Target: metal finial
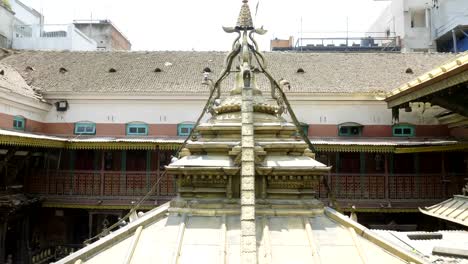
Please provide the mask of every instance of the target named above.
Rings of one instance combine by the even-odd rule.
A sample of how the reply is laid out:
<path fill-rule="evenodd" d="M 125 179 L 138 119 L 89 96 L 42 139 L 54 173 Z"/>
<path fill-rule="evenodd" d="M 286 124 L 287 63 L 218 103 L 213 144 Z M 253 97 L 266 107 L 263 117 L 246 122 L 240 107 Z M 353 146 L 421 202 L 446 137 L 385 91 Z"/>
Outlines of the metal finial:
<path fill-rule="evenodd" d="M 248 4 L 248 0 L 242 0 L 243 3 L 241 8 L 236 27 L 236 29 L 245 30 L 250 30 L 254 29 L 250 9 Z"/>

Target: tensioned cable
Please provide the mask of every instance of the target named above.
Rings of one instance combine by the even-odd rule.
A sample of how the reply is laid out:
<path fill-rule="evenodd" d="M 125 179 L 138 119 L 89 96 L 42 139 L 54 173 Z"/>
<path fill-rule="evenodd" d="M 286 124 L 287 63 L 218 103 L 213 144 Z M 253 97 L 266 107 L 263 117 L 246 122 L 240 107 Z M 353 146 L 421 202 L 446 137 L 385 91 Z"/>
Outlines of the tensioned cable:
<path fill-rule="evenodd" d="M 300 124 L 286 96 L 286 95 L 277 82 L 267 70 L 262 63 L 258 57 L 258 56 L 263 57 L 253 46 L 249 45 L 250 50 L 252 51 L 258 64 L 263 72 L 272 83 L 275 88 L 279 93 L 283 100 L 287 108 L 289 114 L 298 132 L 301 137 L 306 143 L 311 151 L 315 153 L 316 152 L 314 147 L 307 136 L 306 136 L 304 132 L 301 128 Z M 337 202 L 334 194 L 331 190 L 330 186 L 326 177 L 322 177 L 325 188 L 327 192 L 328 197 L 332 203 L 333 207 L 339 210 L 339 206 Z"/>
<path fill-rule="evenodd" d="M 187 143 L 192 136 L 211 104 L 212 99 L 214 94 L 219 90 L 221 82 L 225 79 L 230 72 L 233 59 L 240 51 L 240 46 L 234 49 L 227 57 L 226 66 L 221 75 L 215 83 L 212 88 L 208 99 L 204 107 L 193 128 L 185 139 L 181 146 L 176 150 L 175 156 L 178 156 L 179 153 Z M 127 214 L 115 223 L 109 227 L 104 229 L 98 234 L 84 241 L 85 245 L 90 242 L 105 235 L 111 230 L 117 227 L 127 219 L 137 210 L 138 210 L 142 203 L 148 199 L 155 191 L 159 184 L 162 178 L 166 176 L 168 170 L 164 170 L 160 175 L 157 180 L 152 186 L 150 190 L 133 206 Z M 238 42 L 238 37 L 237 39 L 233 42 Z"/>

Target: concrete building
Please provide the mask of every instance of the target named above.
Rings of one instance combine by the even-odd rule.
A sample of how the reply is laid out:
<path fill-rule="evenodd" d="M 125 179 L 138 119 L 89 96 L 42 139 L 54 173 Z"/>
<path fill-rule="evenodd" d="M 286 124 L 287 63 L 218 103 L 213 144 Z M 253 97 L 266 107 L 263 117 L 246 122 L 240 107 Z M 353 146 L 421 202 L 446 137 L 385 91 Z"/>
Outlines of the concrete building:
<path fill-rule="evenodd" d="M 97 51 L 97 43 L 83 33 L 72 24 L 58 25 L 53 25 L 35 24 L 33 25 L 16 25 L 14 29 L 13 45 L 11 46 L 15 49 L 38 50 L 58 50 L 81 51 Z"/>
<path fill-rule="evenodd" d="M 39 26 L 43 24 L 43 18 L 42 14 L 31 8 L 27 6 L 18 0 L 0 0 L 0 47 L 7 48 L 12 48 L 12 46 L 14 35 L 15 27 L 19 25 L 39 25 Z"/>
<path fill-rule="evenodd" d="M 117 27 L 109 20 L 75 20 L 74 23 L 75 27 L 77 28 L 89 37 L 97 42 L 97 49 L 102 51 L 125 50 L 131 50 L 131 43 L 123 33 L 117 29 Z"/>
<path fill-rule="evenodd" d="M 294 39 L 291 35 L 287 40 L 284 39 L 280 39 L 276 38 L 272 40 L 270 40 L 270 49 L 271 51 L 276 50 L 287 49 L 291 49 L 294 45 Z"/>
<path fill-rule="evenodd" d="M 40 25 L 44 24 L 44 18 L 42 14 L 36 10 L 26 5 L 20 1 L 18 0 L 8 0 L 10 3 L 12 9 L 15 14 L 15 25 Z"/>
<path fill-rule="evenodd" d="M 393 35 L 401 40 L 402 51 L 406 52 L 417 51 L 429 51 L 454 52 L 468 50 L 466 35 L 463 30 L 467 28 L 468 22 L 468 2 L 461 0 L 435 0 L 431 1 L 423 0 L 390 0 L 389 5 L 367 31 L 372 32 L 387 32 L 388 36 Z"/>
<path fill-rule="evenodd" d="M 0 48 L 11 48 L 11 42 L 13 34 L 14 21 L 15 21 L 14 13 L 11 8 L 11 7 L 8 2 L 2 0 L 1 2 L 0 0 Z"/>

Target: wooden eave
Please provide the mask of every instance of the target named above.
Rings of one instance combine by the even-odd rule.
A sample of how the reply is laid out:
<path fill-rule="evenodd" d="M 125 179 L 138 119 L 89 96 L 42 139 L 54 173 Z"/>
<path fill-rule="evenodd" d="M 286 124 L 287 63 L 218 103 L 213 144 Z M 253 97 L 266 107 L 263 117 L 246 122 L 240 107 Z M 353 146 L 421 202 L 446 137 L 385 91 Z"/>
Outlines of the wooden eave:
<path fill-rule="evenodd" d="M 468 81 L 468 73 L 466 72 L 468 69 L 468 54 L 466 54 L 452 61 L 434 69 L 395 89 L 388 93 L 385 101 L 387 102 L 389 109 L 415 100 L 424 96 L 429 95 L 442 90 Z"/>
<path fill-rule="evenodd" d="M 181 143 L 175 142 L 159 142 L 155 141 L 141 142 L 118 141 L 98 142 L 68 141 L 67 139 L 55 138 L 46 138 L 24 137 L 12 135 L 0 135 L 0 145 L 7 146 L 36 147 L 54 148 L 73 149 L 77 150 L 86 149 L 111 150 L 153 150 L 157 149 L 164 150 L 176 150 L 180 147 Z M 446 145 L 402 146 L 389 145 L 357 144 L 313 144 L 317 152 L 359 152 L 382 153 L 410 153 L 427 152 L 450 151 L 468 151 L 468 142 L 460 142 L 454 144 Z M 259 144 L 266 149 L 281 149 L 300 150 L 306 147 L 305 143 L 292 141 L 287 142 Z M 203 142 L 191 143 L 195 149 L 205 149 L 206 146 L 201 146 Z M 219 147 L 219 143 L 210 143 L 206 142 L 208 149 L 213 149 L 210 147 Z M 220 144 L 229 145 L 232 141 Z"/>

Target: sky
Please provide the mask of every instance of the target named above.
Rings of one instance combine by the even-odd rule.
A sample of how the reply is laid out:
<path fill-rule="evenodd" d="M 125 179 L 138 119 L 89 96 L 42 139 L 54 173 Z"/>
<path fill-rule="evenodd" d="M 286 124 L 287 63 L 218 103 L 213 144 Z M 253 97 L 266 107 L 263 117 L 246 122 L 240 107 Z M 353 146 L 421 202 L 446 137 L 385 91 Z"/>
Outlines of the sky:
<path fill-rule="evenodd" d="M 226 34 L 220 26 L 235 26 L 242 1 L 237 0 L 88 0 L 20 0 L 45 15 L 45 24 L 67 24 L 76 19 L 110 19 L 117 27 L 132 43 L 132 50 L 185 50 L 208 51 L 217 50 L 222 51 L 229 50 L 235 36 Z M 290 35 L 297 39 L 302 33 L 302 37 L 332 36 L 345 36 L 347 28 L 349 32 L 365 32 L 376 19 L 385 7 L 389 5 L 390 1 L 373 0 L 249 0 L 255 27 L 263 27 L 269 31 L 266 35 L 256 37 L 261 50 L 269 50 L 270 40 L 274 38 L 287 39 Z M 331 34 L 327 32 L 341 32 Z M 259 7 L 256 13 L 257 2 Z"/>

